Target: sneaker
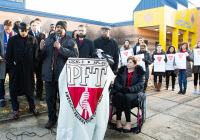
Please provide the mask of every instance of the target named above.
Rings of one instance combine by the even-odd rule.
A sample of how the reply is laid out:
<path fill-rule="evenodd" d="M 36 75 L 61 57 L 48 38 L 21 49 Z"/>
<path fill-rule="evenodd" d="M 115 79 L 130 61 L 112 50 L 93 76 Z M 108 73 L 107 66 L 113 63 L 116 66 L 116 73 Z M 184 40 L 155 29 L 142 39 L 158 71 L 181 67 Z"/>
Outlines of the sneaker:
<path fill-rule="evenodd" d="M 14 111 L 13 119 L 14 117 L 14 119 L 18 119 L 19 117 L 18 111 Z"/>
<path fill-rule="evenodd" d="M 197 89 L 194 89 L 194 94 L 197 94 Z"/>
<path fill-rule="evenodd" d="M 166 87 L 165 90 L 168 90 L 168 87 Z"/>
<path fill-rule="evenodd" d="M 175 88 L 172 88 L 172 91 L 175 91 Z"/>
<path fill-rule="evenodd" d="M 33 112 L 34 115 L 39 116 L 41 115 L 40 112 L 35 109 L 28 109 L 32 112 Z"/>

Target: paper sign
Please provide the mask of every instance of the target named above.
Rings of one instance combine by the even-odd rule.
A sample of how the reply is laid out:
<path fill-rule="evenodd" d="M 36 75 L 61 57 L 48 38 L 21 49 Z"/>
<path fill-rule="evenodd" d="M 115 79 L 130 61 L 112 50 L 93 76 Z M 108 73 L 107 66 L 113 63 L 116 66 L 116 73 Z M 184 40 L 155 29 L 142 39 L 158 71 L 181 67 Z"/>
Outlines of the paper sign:
<path fill-rule="evenodd" d="M 165 55 L 154 55 L 154 60 L 155 58 L 154 63 L 154 72 L 165 72 L 165 63 L 164 58 L 165 60 Z"/>
<path fill-rule="evenodd" d="M 178 69 L 186 69 L 186 55 L 183 53 L 176 53 L 175 56 L 175 63 Z"/>
<path fill-rule="evenodd" d="M 166 66 L 166 70 L 174 70 L 174 62 L 175 54 L 167 54 L 167 61 Z"/>
<path fill-rule="evenodd" d="M 121 53 L 121 59 L 122 65 L 127 65 L 127 58 L 130 56 L 132 56 L 131 50 L 127 50 L 119 52 Z"/>
<path fill-rule="evenodd" d="M 193 49 L 194 59 L 194 66 L 200 66 L 200 49 Z"/>
<path fill-rule="evenodd" d="M 145 72 L 146 70 L 145 63 L 142 59 L 144 58 L 144 54 L 138 54 L 140 55 L 135 55 L 135 57 L 136 57 L 138 61 L 137 60 L 138 64 L 138 65 L 142 66 Z"/>

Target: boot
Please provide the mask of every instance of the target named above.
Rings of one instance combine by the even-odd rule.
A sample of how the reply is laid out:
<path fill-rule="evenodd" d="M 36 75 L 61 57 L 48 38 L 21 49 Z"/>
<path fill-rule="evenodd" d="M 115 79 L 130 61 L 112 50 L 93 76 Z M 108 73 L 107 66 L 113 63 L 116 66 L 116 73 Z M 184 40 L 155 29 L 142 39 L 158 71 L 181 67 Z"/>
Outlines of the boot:
<path fill-rule="evenodd" d="M 158 90 L 160 93 L 161 89 L 162 83 L 159 82 L 158 85 Z"/>
<path fill-rule="evenodd" d="M 182 94 L 182 89 L 180 89 L 180 92 L 179 90 L 178 94 Z"/>
<path fill-rule="evenodd" d="M 155 89 L 153 90 L 158 91 L 157 87 L 158 88 L 157 82 L 154 82 L 154 85 Z"/>

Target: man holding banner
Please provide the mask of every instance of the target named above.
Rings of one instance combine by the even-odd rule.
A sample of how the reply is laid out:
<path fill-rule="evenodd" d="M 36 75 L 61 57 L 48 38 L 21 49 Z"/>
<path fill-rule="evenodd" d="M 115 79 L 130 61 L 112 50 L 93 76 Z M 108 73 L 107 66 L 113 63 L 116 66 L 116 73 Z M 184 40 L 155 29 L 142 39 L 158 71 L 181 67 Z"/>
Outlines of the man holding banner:
<path fill-rule="evenodd" d="M 178 94 L 186 94 L 187 84 L 187 77 L 192 77 L 192 71 L 190 62 L 194 61 L 193 60 L 193 57 L 192 52 L 189 48 L 189 46 L 188 42 L 183 42 L 180 48 L 177 52 L 175 56 L 175 62 L 177 69 L 175 72 L 179 77 L 179 82 L 180 92 L 179 90 Z M 182 89 L 182 85 L 184 85 L 184 90 Z"/>
<path fill-rule="evenodd" d="M 48 108 L 48 115 L 49 119 L 45 126 L 45 128 L 49 129 L 54 126 L 57 121 L 56 111 L 56 107 L 57 93 L 59 92 L 58 87 L 58 79 L 61 72 L 64 66 L 64 65 L 69 57 L 78 57 L 78 50 L 77 46 L 68 34 L 66 34 L 67 27 L 67 23 L 64 21 L 58 21 L 56 25 L 56 33 L 54 33 L 50 34 L 46 40 L 41 40 L 40 45 L 40 46 L 36 52 L 36 54 L 37 58 L 43 61 L 42 68 L 42 80 L 45 81 L 46 97 L 47 104 Z"/>
<path fill-rule="evenodd" d="M 144 86 L 144 90 L 145 92 L 148 84 L 149 74 L 149 65 L 153 64 L 152 63 L 151 56 L 150 57 L 150 53 L 147 49 L 146 51 L 147 45 L 146 44 L 142 44 L 141 46 L 140 44 L 140 52 L 139 50 L 138 55 L 143 54 L 144 56 L 145 57 L 141 60 L 145 63 L 145 70 L 144 68 L 145 72 L 145 81 Z"/>

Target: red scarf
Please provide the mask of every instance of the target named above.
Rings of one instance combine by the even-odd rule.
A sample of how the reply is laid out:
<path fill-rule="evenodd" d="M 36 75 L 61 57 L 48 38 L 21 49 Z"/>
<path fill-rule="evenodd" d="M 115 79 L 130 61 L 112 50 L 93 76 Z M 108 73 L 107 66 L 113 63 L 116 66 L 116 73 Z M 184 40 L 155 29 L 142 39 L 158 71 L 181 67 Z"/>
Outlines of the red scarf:
<path fill-rule="evenodd" d="M 129 73 L 127 69 L 127 77 L 126 88 L 130 87 L 131 85 L 133 75 L 135 71 L 133 71 Z"/>

